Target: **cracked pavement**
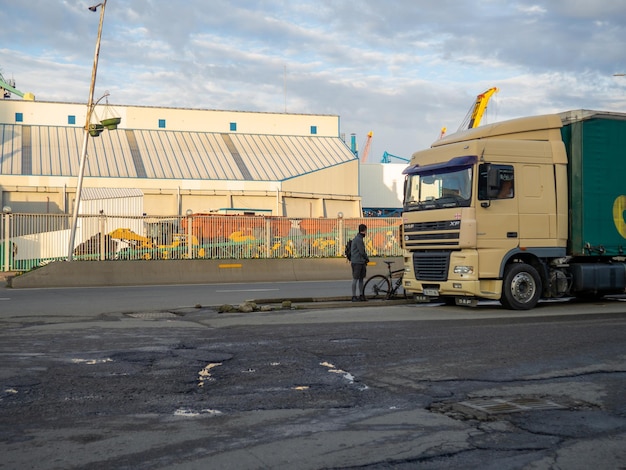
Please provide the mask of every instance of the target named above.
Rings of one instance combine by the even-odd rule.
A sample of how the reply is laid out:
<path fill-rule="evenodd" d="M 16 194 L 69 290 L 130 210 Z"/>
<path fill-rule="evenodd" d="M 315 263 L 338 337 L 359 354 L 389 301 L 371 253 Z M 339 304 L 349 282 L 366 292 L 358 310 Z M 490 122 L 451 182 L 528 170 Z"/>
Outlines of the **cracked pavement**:
<path fill-rule="evenodd" d="M 220 314 L 210 309 L 184 309 L 171 314 L 132 315 L 114 313 L 96 316 L 0 318 L 0 446 L 5 468 L 176 469 L 293 469 L 351 468 L 438 469 L 463 468 L 500 469 L 617 469 L 626 467 L 626 313 L 610 313 L 600 304 L 556 307 L 554 316 L 521 316 L 506 311 L 476 310 L 408 305 L 342 309 L 314 309 L 241 314 Z M 516 403 L 532 408 L 505 411 Z"/>

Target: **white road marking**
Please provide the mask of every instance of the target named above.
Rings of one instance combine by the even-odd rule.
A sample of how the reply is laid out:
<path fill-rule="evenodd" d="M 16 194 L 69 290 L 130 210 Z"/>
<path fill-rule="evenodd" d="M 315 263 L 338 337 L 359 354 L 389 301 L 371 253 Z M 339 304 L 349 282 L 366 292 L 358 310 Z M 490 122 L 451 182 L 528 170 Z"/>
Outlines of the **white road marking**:
<path fill-rule="evenodd" d="M 174 416 L 187 417 L 198 417 L 202 415 L 207 415 L 214 416 L 223 414 L 220 410 L 207 409 L 203 409 L 199 411 L 194 411 L 190 409 L 184 408 L 180 408 L 174 411 Z"/>
<path fill-rule="evenodd" d="M 71 360 L 71 362 L 77 364 L 85 364 L 92 365 L 104 363 L 113 362 L 112 359 L 108 358 L 98 359 L 87 359 L 75 358 Z"/>

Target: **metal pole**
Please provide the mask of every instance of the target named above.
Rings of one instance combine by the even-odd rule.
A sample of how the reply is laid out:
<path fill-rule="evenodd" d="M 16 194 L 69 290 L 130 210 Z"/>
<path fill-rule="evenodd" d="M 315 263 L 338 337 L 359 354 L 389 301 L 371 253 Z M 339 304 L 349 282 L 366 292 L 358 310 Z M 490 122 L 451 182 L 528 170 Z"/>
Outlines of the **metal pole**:
<path fill-rule="evenodd" d="M 9 272 L 11 269 L 10 257 L 11 255 L 10 228 L 10 222 L 11 214 L 9 210 L 3 211 L 4 227 L 4 271 Z"/>
<path fill-rule="evenodd" d="M 105 243 L 106 239 L 106 216 L 102 210 L 100 211 L 99 222 L 100 244 L 99 250 L 100 248 L 100 260 L 103 261 L 107 258 L 105 257 L 107 248 Z"/>
<path fill-rule="evenodd" d="M 272 254 L 272 244 L 273 240 L 271 238 L 271 219 L 269 218 L 265 218 L 265 252 L 266 258 L 270 258 Z"/>
<path fill-rule="evenodd" d="M 190 215 L 188 210 L 187 213 L 187 257 L 189 259 L 193 259 L 192 244 L 193 217 L 191 213 Z"/>
<path fill-rule="evenodd" d="M 79 169 L 79 173 L 77 187 L 76 191 L 74 208 L 72 216 L 72 222 L 68 250 L 68 254 L 67 261 L 72 261 L 77 227 L 77 221 L 80 204 L 80 200 L 82 189 L 82 185 L 86 156 L 86 151 L 88 139 L 88 131 L 86 131 L 84 136 Z"/>
<path fill-rule="evenodd" d="M 101 7 L 101 11 L 98 32 L 93 64 L 89 96 L 87 107 L 87 113 L 84 131 L 84 138 L 81 152 L 79 170 L 74 207 L 74 211 L 72 215 L 72 223 L 68 248 L 68 252 L 67 261 L 72 261 L 77 227 L 78 214 L 80 205 L 81 195 L 84 175 L 85 163 L 87 156 L 87 148 L 89 133 L 89 127 L 94 106 L 93 101 L 101 39 L 103 22 L 106 4 L 106 0 L 94 7 L 90 7 L 90 10 L 95 11 L 99 5 Z"/>
<path fill-rule="evenodd" d="M 338 218 L 338 231 L 339 241 L 338 245 L 336 249 L 336 256 L 344 256 L 344 246 L 346 242 L 344 242 L 345 238 L 344 229 L 344 224 L 343 213 L 339 212 L 337 216 Z"/>

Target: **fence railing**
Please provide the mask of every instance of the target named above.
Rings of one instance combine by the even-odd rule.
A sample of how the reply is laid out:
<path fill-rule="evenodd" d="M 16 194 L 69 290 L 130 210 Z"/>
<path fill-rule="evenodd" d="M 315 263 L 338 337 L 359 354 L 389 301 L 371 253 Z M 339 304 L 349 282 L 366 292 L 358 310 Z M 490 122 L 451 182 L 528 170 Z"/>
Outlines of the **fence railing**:
<path fill-rule="evenodd" d="M 370 256 L 400 256 L 399 218 L 358 218 L 344 219 L 271 217 L 273 216 L 201 215 L 161 217 L 145 217 L 111 216 L 101 215 L 79 215 L 73 257 L 76 261 L 87 260 L 209 259 L 300 258 L 343 257 L 345 242 L 357 234 L 359 223 L 368 225 L 366 244 Z M 0 271 L 27 271 L 52 261 L 67 258 L 72 216 L 62 215 L 4 213 L 2 217 L 0 248 Z"/>

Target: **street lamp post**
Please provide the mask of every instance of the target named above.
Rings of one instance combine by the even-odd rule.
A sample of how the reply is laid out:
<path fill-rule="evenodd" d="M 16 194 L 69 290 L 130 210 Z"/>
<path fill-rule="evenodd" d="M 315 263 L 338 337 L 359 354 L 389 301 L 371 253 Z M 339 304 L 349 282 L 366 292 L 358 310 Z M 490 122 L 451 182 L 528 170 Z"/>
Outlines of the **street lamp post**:
<path fill-rule="evenodd" d="M 106 0 L 94 6 L 89 7 L 89 10 L 95 12 L 101 6 L 99 25 L 92 72 L 84 133 L 84 136 L 80 158 L 78 179 L 77 183 L 74 208 L 72 219 L 72 223 L 68 248 L 68 252 L 67 261 L 72 261 L 77 227 L 78 218 L 85 167 L 87 155 L 87 148 L 91 118 L 95 105 L 93 101 L 96 77 L 99 54 L 103 22 L 106 4 Z"/>

